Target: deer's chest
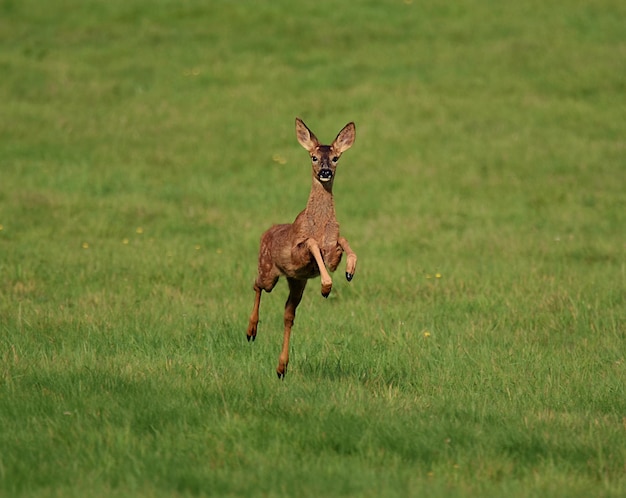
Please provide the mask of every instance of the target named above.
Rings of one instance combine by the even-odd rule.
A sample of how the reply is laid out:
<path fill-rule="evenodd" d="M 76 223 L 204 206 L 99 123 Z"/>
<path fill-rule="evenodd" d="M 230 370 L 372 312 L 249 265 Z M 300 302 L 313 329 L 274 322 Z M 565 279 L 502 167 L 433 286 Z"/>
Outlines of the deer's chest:
<path fill-rule="evenodd" d="M 333 221 L 333 222 L 328 223 L 317 233 L 315 238 L 319 245 L 323 260 L 330 271 L 334 271 L 341 259 L 342 254 L 342 250 L 338 243 L 339 233 L 339 226 L 337 222 Z"/>
<path fill-rule="evenodd" d="M 331 272 L 334 272 L 341 260 L 342 256 L 342 250 L 337 241 L 333 245 L 329 245 L 321 248 L 322 257 L 326 265 Z"/>
<path fill-rule="evenodd" d="M 306 239 L 314 239 L 319 248 L 326 267 L 331 271 L 335 270 L 341 260 L 342 254 L 342 249 L 338 242 L 339 234 L 339 224 L 335 221 L 323 223 L 316 223 L 315 220 L 308 220 L 307 229 L 301 233 L 292 249 L 291 256 L 292 263 L 299 268 L 298 275 L 302 277 L 309 278 L 319 275 L 319 268 L 307 246 Z"/>
<path fill-rule="evenodd" d="M 316 228 L 317 228 L 314 232 L 313 237 L 317 242 L 324 257 L 330 255 L 338 245 L 339 231 L 339 226 L 336 221 L 332 221 Z"/>

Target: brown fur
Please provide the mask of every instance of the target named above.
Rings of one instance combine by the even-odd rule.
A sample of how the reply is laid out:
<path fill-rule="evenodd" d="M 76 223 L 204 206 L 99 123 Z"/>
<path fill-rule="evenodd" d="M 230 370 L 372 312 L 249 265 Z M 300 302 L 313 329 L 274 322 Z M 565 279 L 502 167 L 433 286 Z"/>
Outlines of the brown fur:
<path fill-rule="evenodd" d="M 338 223 L 336 219 L 332 189 L 337 161 L 343 152 L 351 147 L 355 138 L 355 123 L 346 124 L 331 145 L 321 145 L 315 136 L 300 119 L 296 118 L 296 133 L 298 141 L 310 153 L 312 168 L 312 186 L 306 208 L 298 215 L 292 224 L 274 225 L 262 235 L 259 254 L 258 275 L 254 284 L 255 298 L 247 332 L 248 340 L 254 340 L 257 334 L 260 301 L 262 291 L 271 292 L 280 276 L 286 276 L 289 287 L 289 295 L 285 306 L 284 321 L 284 338 L 277 371 L 279 378 L 284 378 L 289 360 L 289 341 L 297 307 L 301 300 L 308 279 L 321 276 L 321 294 L 326 297 L 331 293 L 332 281 L 328 271 L 334 272 L 341 260 L 344 251 L 347 256 L 346 278 L 350 281 L 354 275 L 357 259 L 346 239 L 340 236 Z"/>

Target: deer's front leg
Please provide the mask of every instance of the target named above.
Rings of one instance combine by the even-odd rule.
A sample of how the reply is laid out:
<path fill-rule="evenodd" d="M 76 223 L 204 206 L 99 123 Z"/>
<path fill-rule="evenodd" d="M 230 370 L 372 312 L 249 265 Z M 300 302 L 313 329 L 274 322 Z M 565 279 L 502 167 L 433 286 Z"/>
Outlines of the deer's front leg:
<path fill-rule="evenodd" d="M 354 275 L 356 269 L 357 257 L 353 250 L 351 248 L 348 242 L 345 238 L 341 237 L 337 240 L 339 244 L 347 256 L 346 273 L 346 280 L 351 281 Z"/>
<path fill-rule="evenodd" d="M 319 246 L 315 240 L 309 237 L 306 242 L 307 246 L 309 250 L 313 256 L 318 266 L 320 274 L 321 282 L 321 293 L 323 297 L 327 298 L 331 291 L 332 287 L 332 280 L 327 270 L 321 254 Z"/>

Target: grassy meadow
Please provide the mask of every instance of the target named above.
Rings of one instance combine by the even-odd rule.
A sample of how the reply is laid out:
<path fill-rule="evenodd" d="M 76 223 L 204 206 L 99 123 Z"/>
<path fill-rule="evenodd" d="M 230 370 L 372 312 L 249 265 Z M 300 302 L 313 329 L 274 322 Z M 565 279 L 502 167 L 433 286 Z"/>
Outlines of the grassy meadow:
<path fill-rule="evenodd" d="M 0 497 L 343 496 L 396 497 L 624 497 L 626 493 L 626 4 L 619 0 L 531 2 L 400 0 L 338 2 L 147 0 L 0 0 Z M 295 139 L 294 118 L 298 116 L 327 144 L 349 120 L 357 124 L 356 144 L 340 159 L 334 189 L 338 219 L 359 260 L 354 281 L 347 283 L 341 263 L 330 298 L 321 298 L 319 279 L 310 281 L 293 328 L 290 368 L 284 382 L 276 379 L 286 282 L 263 296 L 257 342 L 246 342 L 259 237 L 272 223 L 290 222 L 305 205 L 310 187 L 310 160 Z"/>

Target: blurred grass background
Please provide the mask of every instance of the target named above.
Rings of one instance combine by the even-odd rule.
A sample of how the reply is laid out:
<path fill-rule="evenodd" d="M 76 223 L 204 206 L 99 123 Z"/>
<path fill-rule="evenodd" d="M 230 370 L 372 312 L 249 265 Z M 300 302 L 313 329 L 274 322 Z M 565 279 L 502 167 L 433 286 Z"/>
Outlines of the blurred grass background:
<path fill-rule="evenodd" d="M 145 1 L 5 1 L 0 2 L 0 307 L 1 344 L 0 423 L 0 494 L 42 496 L 302 495 L 307 496 L 623 496 L 626 459 L 624 364 L 626 180 L 625 174 L 626 7 L 619 2 L 468 2 L 358 1 L 349 3 Z M 348 285 L 338 272 L 332 296 L 325 302 L 311 281 L 295 324 L 289 376 L 277 384 L 274 369 L 281 338 L 284 283 L 264 299 L 258 340 L 251 346 L 243 339 L 252 301 L 259 235 L 273 222 L 290 222 L 303 207 L 310 187 L 307 156 L 295 141 L 294 116 L 302 117 L 322 141 L 330 141 L 347 121 L 357 122 L 357 144 L 343 157 L 335 187 L 338 218 L 360 261 L 355 281 Z"/>

